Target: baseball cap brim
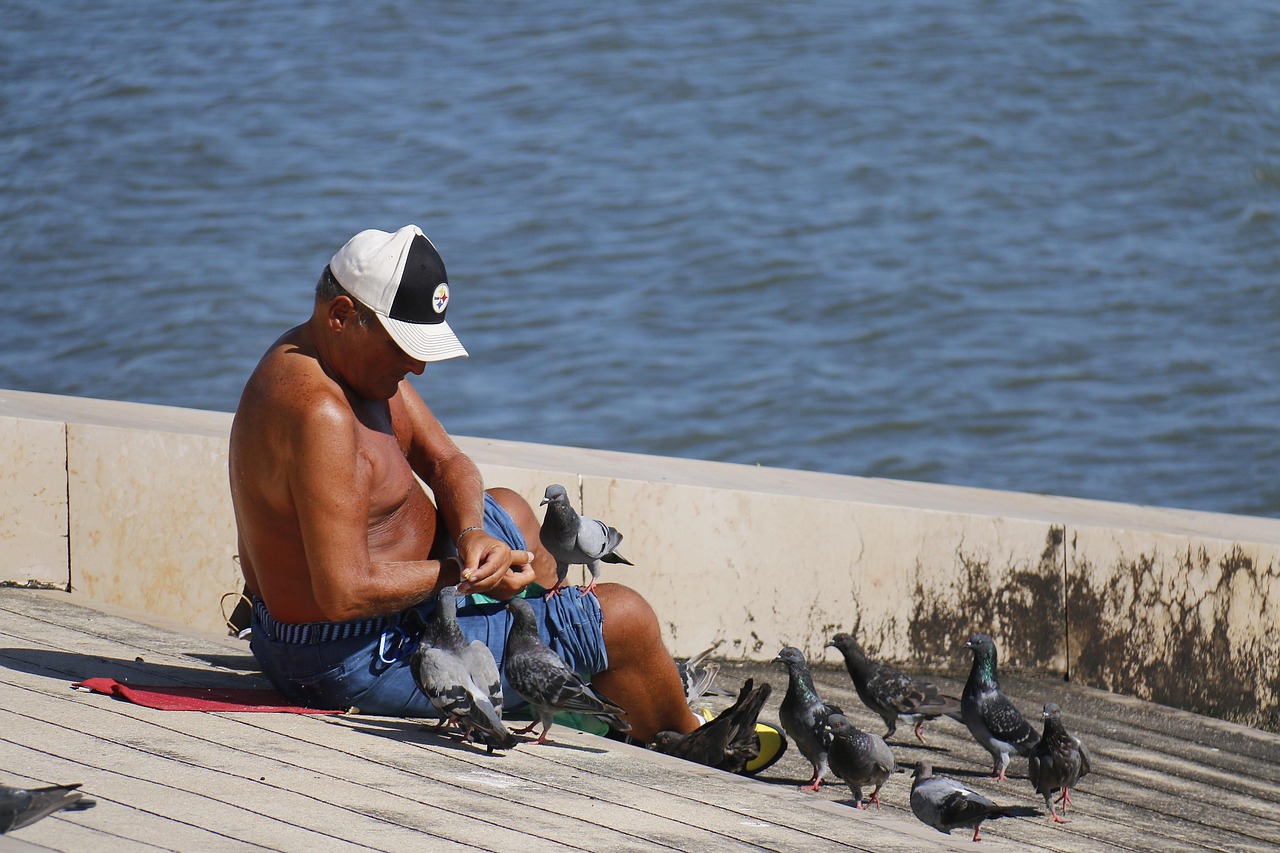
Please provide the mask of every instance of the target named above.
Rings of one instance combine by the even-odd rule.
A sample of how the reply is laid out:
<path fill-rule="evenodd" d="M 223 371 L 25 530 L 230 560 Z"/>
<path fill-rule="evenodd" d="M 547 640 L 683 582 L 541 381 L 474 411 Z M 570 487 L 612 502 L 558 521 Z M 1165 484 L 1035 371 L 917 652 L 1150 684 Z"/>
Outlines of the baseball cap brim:
<path fill-rule="evenodd" d="M 436 362 L 458 357 L 467 357 L 468 353 L 445 321 L 433 323 L 412 323 L 392 318 L 375 312 L 376 317 L 401 350 L 414 359 L 426 362 Z"/>

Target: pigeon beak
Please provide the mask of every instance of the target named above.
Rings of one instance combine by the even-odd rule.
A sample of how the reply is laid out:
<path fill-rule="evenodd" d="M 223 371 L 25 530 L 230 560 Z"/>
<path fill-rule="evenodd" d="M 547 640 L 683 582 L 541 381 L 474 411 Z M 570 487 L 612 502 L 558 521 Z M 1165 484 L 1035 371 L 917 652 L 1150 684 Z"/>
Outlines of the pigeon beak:
<path fill-rule="evenodd" d="M 544 506 L 551 502 L 551 498 L 547 498 L 540 502 L 539 506 Z"/>

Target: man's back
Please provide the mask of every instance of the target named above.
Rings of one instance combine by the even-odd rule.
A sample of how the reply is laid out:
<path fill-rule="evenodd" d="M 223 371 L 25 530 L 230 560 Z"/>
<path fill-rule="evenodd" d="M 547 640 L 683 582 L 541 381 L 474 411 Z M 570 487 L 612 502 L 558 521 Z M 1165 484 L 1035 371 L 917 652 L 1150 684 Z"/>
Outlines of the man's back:
<path fill-rule="evenodd" d="M 368 570 L 372 561 L 405 561 L 426 559 L 435 529 L 435 509 L 416 481 L 405 457 L 411 436 L 399 391 L 389 400 L 363 400 L 346 390 L 321 364 L 306 325 L 288 331 L 265 354 L 247 383 L 232 425 L 229 466 L 233 504 L 240 533 L 240 559 L 249 589 L 266 601 L 277 619 L 292 623 L 334 618 L 322 605 L 313 573 L 323 571 L 329 584 Z M 345 554 L 323 548 L 329 528 L 360 525 L 356 536 L 344 536 Z"/>

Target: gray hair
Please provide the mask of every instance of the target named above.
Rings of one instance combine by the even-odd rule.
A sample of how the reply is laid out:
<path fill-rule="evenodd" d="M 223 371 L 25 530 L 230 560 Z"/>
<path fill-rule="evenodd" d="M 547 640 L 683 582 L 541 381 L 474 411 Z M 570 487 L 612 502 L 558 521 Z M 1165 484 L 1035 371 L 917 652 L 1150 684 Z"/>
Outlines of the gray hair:
<path fill-rule="evenodd" d="M 315 287 L 315 299 L 317 303 L 328 302 L 340 296 L 345 296 L 353 301 L 357 314 L 357 319 L 361 327 L 368 327 L 375 319 L 375 315 L 372 310 L 345 290 L 332 273 L 331 268 L 326 265 Z"/>

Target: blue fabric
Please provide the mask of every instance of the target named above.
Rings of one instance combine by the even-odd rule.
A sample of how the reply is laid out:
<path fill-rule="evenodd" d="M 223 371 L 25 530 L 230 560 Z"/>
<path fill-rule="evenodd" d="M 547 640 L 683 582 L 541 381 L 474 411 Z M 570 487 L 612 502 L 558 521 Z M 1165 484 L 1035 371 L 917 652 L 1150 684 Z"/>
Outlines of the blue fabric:
<path fill-rule="evenodd" d="M 250 645 L 270 682 L 289 700 L 308 707 L 346 710 L 353 707 L 365 714 L 414 717 L 437 717 L 437 711 L 416 686 L 406 660 L 416 638 L 403 642 L 404 632 L 435 611 L 435 597 L 398 617 L 401 628 L 365 636 L 308 644 L 277 641 L 269 635 L 255 606 Z M 596 595 L 582 595 L 580 590 L 568 589 L 551 598 L 527 596 L 527 600 L 533 608 L 542 640 L 580 674 L 587 678 L 607 668 L 608 662 L 602 634 L 603 615 Z M 490 648 L 501 669 L 511 619 L 503 604 L 483 597 L 459 597 L 458 621 L 467 640 L 481 640 Z M 486 494 L 484 529 L 516 549 L 526 549 L 525 540 L 508 513 Z M 504 708 L 511 712 L 527 704 L 506 682 L 503 676 Z"/>

